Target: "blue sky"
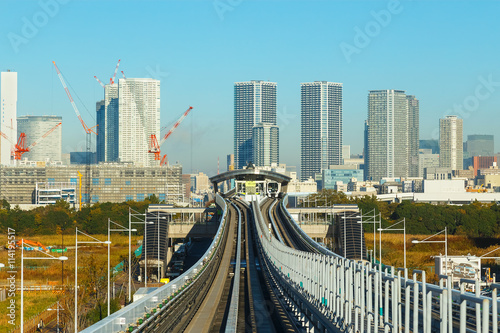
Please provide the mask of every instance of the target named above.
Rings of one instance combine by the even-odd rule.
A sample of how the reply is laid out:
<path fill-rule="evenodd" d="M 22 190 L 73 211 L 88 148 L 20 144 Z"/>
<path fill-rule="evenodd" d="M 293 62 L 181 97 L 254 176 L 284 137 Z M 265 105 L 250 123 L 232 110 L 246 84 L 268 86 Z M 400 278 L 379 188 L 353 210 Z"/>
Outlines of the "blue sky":
<path fill-rule="evenodd" d="M 175 121 L 188 106 L 194 106 L 192 113 L 162 147 L 171 162 L 179 161 L 187 172 L 199 170 L 212 175 L 217 171 L 217 156 L 221 161 L 221 171 L 226 167 L 225 156 L 233 151 L 233 82 L 256 79 L 269 80 L 278 83 L 278 124 L 280 128 L 280 161 L 300 168 L 300 83 L 321 80 L 343 83 L 343 139 L 353 153 L 362 153 L 363 123 L 367 116 L 367 93 L 374 89 L 402 89 L 420 99 L 420 139 L 438 138 L 439 118 L 447 114 L 457 114 L 464 118 L 464 140 L 468 134 L 495 134 L 496 151 L 500 151 L 500 137 L 497 133 L 500 117 L 500 22 L 497 17 L 500 7 L 499 1 L 296 1 L 217 0 L 197 1 L 93 1 L 43 0 L 39 1 L 0 1 L 0 70 L 10 69 L 18 72 L 18 115 L 54 114 L 63 116 L 63 152 L 84 150 L 85 136 L 53 68 L 52 61 L 56 62 L 70 84 L 82 116 L 88 125 L 95 124 L 95 102 L 103 97 L 103 92 L 92 76 L 97 75 L 103 82 L 111 77 L 117 60 L 121 59 L 120 69 L 129 77 L 153 77 L 161 80 L 161 121 L 164 126 Z M 36 30 L 27 29 L 32 24 Z"/>

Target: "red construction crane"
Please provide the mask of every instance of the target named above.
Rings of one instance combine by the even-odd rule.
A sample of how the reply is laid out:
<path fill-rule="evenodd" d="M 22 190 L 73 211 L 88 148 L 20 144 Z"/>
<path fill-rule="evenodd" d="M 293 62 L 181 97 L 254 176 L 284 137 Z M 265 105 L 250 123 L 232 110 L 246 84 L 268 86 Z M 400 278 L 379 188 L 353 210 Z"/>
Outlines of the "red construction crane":
<path fill-rule="evenodd" d="M 102 81 L 98 79 L 97 76 L 94 76 L 94 77 L 101 86 L 102 87 L 104 88 L 105 86 L 105 84 L 101 82 Z"/>
<path fill-rule="evenodd" d="M 70 93 L 62 75 L 55 62 L 54 60 L 53 63 L 56 69 L 57 74 L 70 101 L 76 114 L 82 125 L 84 129 L 87 134 L 93 133 L 97 135 L 97 131 L 92 130 L 97 127 L 97 125 L 89 128 L 83 120 L 77 107 Z"/>
<path fill-rule="evenodd" d="M 86 134 L 86 151 L 87 157 L 85 171 L 85 175 L 87 199 L 87 203 L 90 203 L 90 197 L 91 192 L 90 181 L 91 147 L 91 134 L 93 133 L 97 136 L 97 125 L 89 128 L 83 120 L 77 107 L 69 91 L 62 75 L 55 62 L 53 61 L 56 71 L 70 101 L 77 116 L 81 123 Z M 94 128 L 96 129 L 94 132 Z"/>
<path fill-rule="evenodd" d="M 154 153 L 155 160 L 160 160 L 160 154 L 161 156 L 160 148 L 161 146 L 165 141 L 173 132 L 180 124 L 193 108 L 191 105 L 182 115 L 172 127 L 158 143 L 158 141 L 155 134 L 151 134 L 150 139 L 150 150 L 148 150 L 148 153 Z"/>
<path fill-rule="evenodd" d="M 17 144 L 15 144 L 14 158 L 17 160 L 21 160 L 22 154 L 28 152 L 40 142 L 53 132 L 56 128 L 62 124 L 60 121 L 58 124 L 53 127 L 48 131 L 40 138 L 36 140 L 30 145 L 26 148 L 26 135 L 23 131 L 20 135 Z"/>
<path fill-rule="evenodd" d="M 126 79 L 126 77 L 123 71 L 121 71 L 123 78 Z"/>
<path fill-rule="evenodd" d="M 119 59 L 117 65 L 116 65 L 114 73 L 112 79 L 110 79 L 110 83 L 113 84 L 114 84 L 116 76 L 119 66 L 121 59 Z"/>
<path fill-rule="evenodd" d="M 110 78 L 110 84 L 114 84 L 116 76 L 121 59 L 119 59 L 117 64 L 115 68 L 114 74 L 112 78 Z M 105 84 L 96 76 L 94 76 L 94 77 L 99 84 L 104 88 L 105 86 Z M 123 75 L 123 70 L 122 73 Z"/>
<path fill-rule="evenodd" d="M 165 154 L 161 160 L 160 165 L 161 166 L 163 166 L 167 164 L 167 155 Z"/>

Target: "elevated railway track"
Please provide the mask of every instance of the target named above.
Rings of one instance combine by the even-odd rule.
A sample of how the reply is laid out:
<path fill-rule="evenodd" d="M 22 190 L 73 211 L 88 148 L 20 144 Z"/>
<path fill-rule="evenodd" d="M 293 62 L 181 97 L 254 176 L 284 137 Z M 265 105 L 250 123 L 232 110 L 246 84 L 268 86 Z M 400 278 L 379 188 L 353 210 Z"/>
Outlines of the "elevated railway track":
<path fill-rule="evenodd" d="M 223 212 L 219 228 L 212 244 L 200 261 L 178 278 L 88 329 L 84 332 L 281 332 L 305 332 L 313 329 L 320 332 L 444 332 L 498 332 L 498 302 L 495 288 L 493 298 L 478 297 L 442 286 L 427 284 L 423 272 L 415 272 L 411 278 L 406 271 L 388 267 L 385 272 L 368 262 L 350 260 L 323 247 L 315 242 L 300 229 L 285 208 L 286 200 L 272 198 L 248 202 L 232 197 L 225 199 L 217 195 L 217 204 Z"/>

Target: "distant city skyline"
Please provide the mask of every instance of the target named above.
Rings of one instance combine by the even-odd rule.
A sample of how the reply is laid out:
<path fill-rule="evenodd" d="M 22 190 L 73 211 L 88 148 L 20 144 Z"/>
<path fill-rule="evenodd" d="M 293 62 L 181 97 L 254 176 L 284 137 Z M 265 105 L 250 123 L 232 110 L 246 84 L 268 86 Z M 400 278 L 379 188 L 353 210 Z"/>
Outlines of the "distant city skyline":
<path fill-rule="evenodd" d="M 377 13 L 387 9 L 387 1 L 246 1 L 232 5 L 224 12 L 217 11 L 211 1 L 123 2 L 57 2 L 59 6 L 50 13 L 37 1 L 3 1 L 0 5 L 2 31 L 0 65 L 2 71 L 10 69 L 18 73 L 18 115 L 55 115 L 63 117 L 63 153 L 85 150 L 85 136 L 50 63 L 54 59 L 60 66 L 83 117 L 90 126 L 96 124 L 94 104 L 102 98 L 102 89 L 92 76 L 111 77 L 117 60 L 122 59 L 120 68 L 127 76 L 160 79 L 162 87 L 161 127 L 173 121 L 189 104 L 197 108 L 162 148 L 168 155 L 171 162 L 179 161 L 187 172 L 203 171 L 210 175 L 217 172 L 217 159 L 233 152 L 233 82 L 256 78 L 277 82 L 279 88 L 277 102 L 277 124 L 280 128 L 280 162 L 300 166 L 300 83 L 321 80 L 343 82 L 343 143 L 351 146 L 352 153 L 361 153 L 363 148 L 363 128 L 366 117 L 366 95 L 369 90 L 399 88 L 415 94 L 420 101 L 420 139 L 439 139 L 439 119 L 447 115 L 457 115 L 464 119 L 464 135 L 496 133 L 500 100 L 500 46 L 491 42 L 500 25 L 495 16 L 500 6 L 497 1 L 470 2 L 434 1 L 401 1 L 396 12 L 383 25 L 375 19 Z M 102 25 L 88 22 L 109 22 L 110 16 L 133 20 L 135 25 L 123 25 L 120 32 L 111 36 L 103 31 Z M 45 13 L 48 21 L 35 26 L 33 19 L 39 13 Z M 365 34 L 369 26 L 378 27 L 375 33 Z M 352 54 L 345 53 L 345 45 L 351 45 Z M 496 136 L 496 148 L 500 143 L 500 136 Z M 29 22 L 35 28 L 30 31 L 27 27 Z"/>

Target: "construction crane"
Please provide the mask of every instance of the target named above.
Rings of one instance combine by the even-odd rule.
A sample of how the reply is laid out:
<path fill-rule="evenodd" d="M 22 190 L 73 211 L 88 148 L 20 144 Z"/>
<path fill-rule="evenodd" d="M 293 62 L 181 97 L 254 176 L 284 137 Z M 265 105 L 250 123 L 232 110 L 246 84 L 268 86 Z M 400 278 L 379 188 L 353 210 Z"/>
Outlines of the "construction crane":
<path fill-rule="evenodd" d="M 21 160 L 23 154 L 27 152 L 28 152 L 39 143 L 53 132 L 56 128 L 62 124 L 60 121 L 58 124 L 53 127 L 43 135 L 43 136 L 36 140 L 30 145 L 26 147 L 26 135 L 23 131 L 20 135 L 18 139 L 17 144 L 15 144 L 14 157 L 15 160 Z"/>
<path fill-rule="evenodd" d="M 86 151 L 87 155 L 86 166 L 86 183 L 87 203 L 90 203 L 90 173 L 91 155 L 90 157 L 91 149 L 91 134 L 93 133 L 97 136 L 97 125 L 89 128 L 83 120 L 77 107 L 70 93 L 63 77 L 59 69 L 54 61 L 53 61 L 57 74 L 66 93 L 70 101 L 77 116 L 81 123 L 86 134 Z"/>
<path fill-rule="evenodd" d="M 0 136 L 1 136 L 7 140 L 7 141 L 11 143 L 12 147 L 15 147 L 15 143 L 4 133 L 0 131 Z M 13 157 L 14 155 L 14 151 L 11 147 L 11 153 Z"/>
<path fill-rule="evenodd" d="M 155 134 L 151 134 L 150 139 L 150 148 L 147 153 L 153 153 L 154 155 L 154 160 L 160 160 L 160 154 L 161 156 L 160 148 L 161 146 L 165 141 L 173 132 L 190 112 L 193 108 L 191 105 L 182 115 L 172 127 L 158 143 L 158 141 Z"/>
<path fill-rule="evenodd" d="M 112 78 L 110 78 L 110 84 L 114 84 L 115 82 L 115 80 L 118 69 L 121 59 L 119 59 L 117 65 L 116 65 L 114 73 Z M 105 86 L 105 84 L 96 76 L 94 76 L 94 77 L 99 84 L 104 88 Z M 123 70 L 122 73 L 123 75 Z"/>
<path fill-rule="evenodd" d="M 121 59 L 119 59 L 117 65 L 116 65 L 114 73 L 112 79 L 110 79 L 110 83 L 113 84 L 114 84 L 116 76 L 119 66 Z"/>
<path fill-rule="evenodd" d="M 161 160 L 160 165 L 161 166 L 163 166 L 167 164 L 168 162 L 166 153 Z"/>

